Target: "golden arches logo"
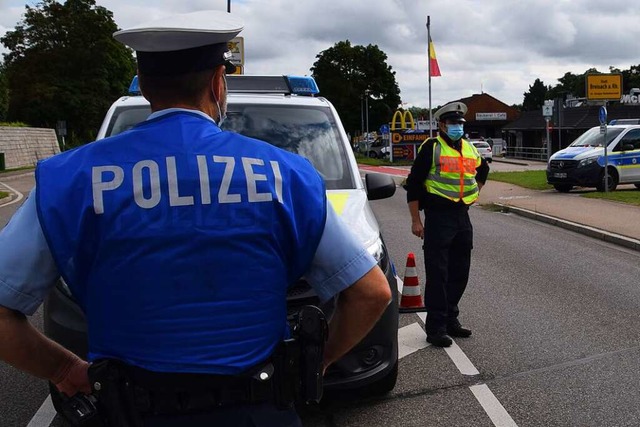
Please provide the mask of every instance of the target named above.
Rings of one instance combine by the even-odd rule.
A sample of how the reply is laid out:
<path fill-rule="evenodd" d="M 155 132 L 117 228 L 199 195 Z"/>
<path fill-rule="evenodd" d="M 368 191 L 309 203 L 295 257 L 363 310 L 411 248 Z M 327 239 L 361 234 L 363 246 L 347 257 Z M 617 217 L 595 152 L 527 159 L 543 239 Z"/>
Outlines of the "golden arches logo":
<path fill-rule="evenodd" d="M 410 129 L 415 129 L 415 124 L 414 119 L 410 111 L 406 110 L 407 111 L 397 110 L 393 115 L 390 129 L 392 130 L 401 129 L 399 130 Z M 396 127 L 397 121 L 397 117 L 401 118 L 400 119 L 400 127 L 398 128 Z M 410 124 L 410 127 L 406 126 Z"/>

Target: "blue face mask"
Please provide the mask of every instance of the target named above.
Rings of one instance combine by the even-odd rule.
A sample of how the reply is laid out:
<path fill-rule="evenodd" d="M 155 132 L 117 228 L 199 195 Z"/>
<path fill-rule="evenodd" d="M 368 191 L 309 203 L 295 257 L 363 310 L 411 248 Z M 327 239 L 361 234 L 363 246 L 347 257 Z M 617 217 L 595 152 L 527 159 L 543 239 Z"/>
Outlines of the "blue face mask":
<path fill-rule="evenodd" d="M 448 124 L 447 127 L 447 134 L 452 141 L 456 141 L 460 139 L 463 135 L 463 125 L 461 124 Z"/>

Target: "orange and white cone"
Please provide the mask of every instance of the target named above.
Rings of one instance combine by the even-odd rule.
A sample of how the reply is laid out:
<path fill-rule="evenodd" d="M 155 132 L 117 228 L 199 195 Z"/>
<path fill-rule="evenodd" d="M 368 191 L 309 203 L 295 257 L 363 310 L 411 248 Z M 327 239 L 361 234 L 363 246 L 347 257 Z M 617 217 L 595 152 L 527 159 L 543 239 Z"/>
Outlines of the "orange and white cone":
<path fill-rule="evenodd" d="M 415 256 L 412 252 L 408 254 L 405 273 L 403 281 L 402 295 L 400 305 L 401 308 L 419 308 L 424 307 L 424 304 L 418 279 L 415 258 Z"/>

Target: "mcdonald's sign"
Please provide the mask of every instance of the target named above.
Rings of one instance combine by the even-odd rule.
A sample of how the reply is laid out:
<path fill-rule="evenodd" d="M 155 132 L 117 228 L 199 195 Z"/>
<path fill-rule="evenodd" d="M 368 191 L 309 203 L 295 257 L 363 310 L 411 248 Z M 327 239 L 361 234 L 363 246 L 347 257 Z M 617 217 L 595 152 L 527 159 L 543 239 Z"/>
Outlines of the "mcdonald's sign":
<path fill-rule="evenodd" d="M 396 110 L 392 118 L 390 129 L 393 130 L 400 129 L 398 130 L 410 129 L 414 129 L 416 128 L 415 124 L 414 119 L 410 111 L 406 110 L 407 111 Z M 396 127 L 397 121 L 399 116 L 400 122 L 400 128 Z M 410 127 L 407 126 L 410 125 Z"/>

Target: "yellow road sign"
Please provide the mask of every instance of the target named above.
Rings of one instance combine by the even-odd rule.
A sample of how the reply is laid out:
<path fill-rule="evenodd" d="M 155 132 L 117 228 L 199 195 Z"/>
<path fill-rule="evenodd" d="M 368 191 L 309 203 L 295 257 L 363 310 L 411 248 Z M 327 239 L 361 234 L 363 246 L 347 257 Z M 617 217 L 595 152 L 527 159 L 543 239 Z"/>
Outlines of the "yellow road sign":
<path fill-rule="evenodd" d="M 588 100 L 620 100 L 622 93 L 622 74 L 588 74 L 586 81 L 586 94 Z"/>

